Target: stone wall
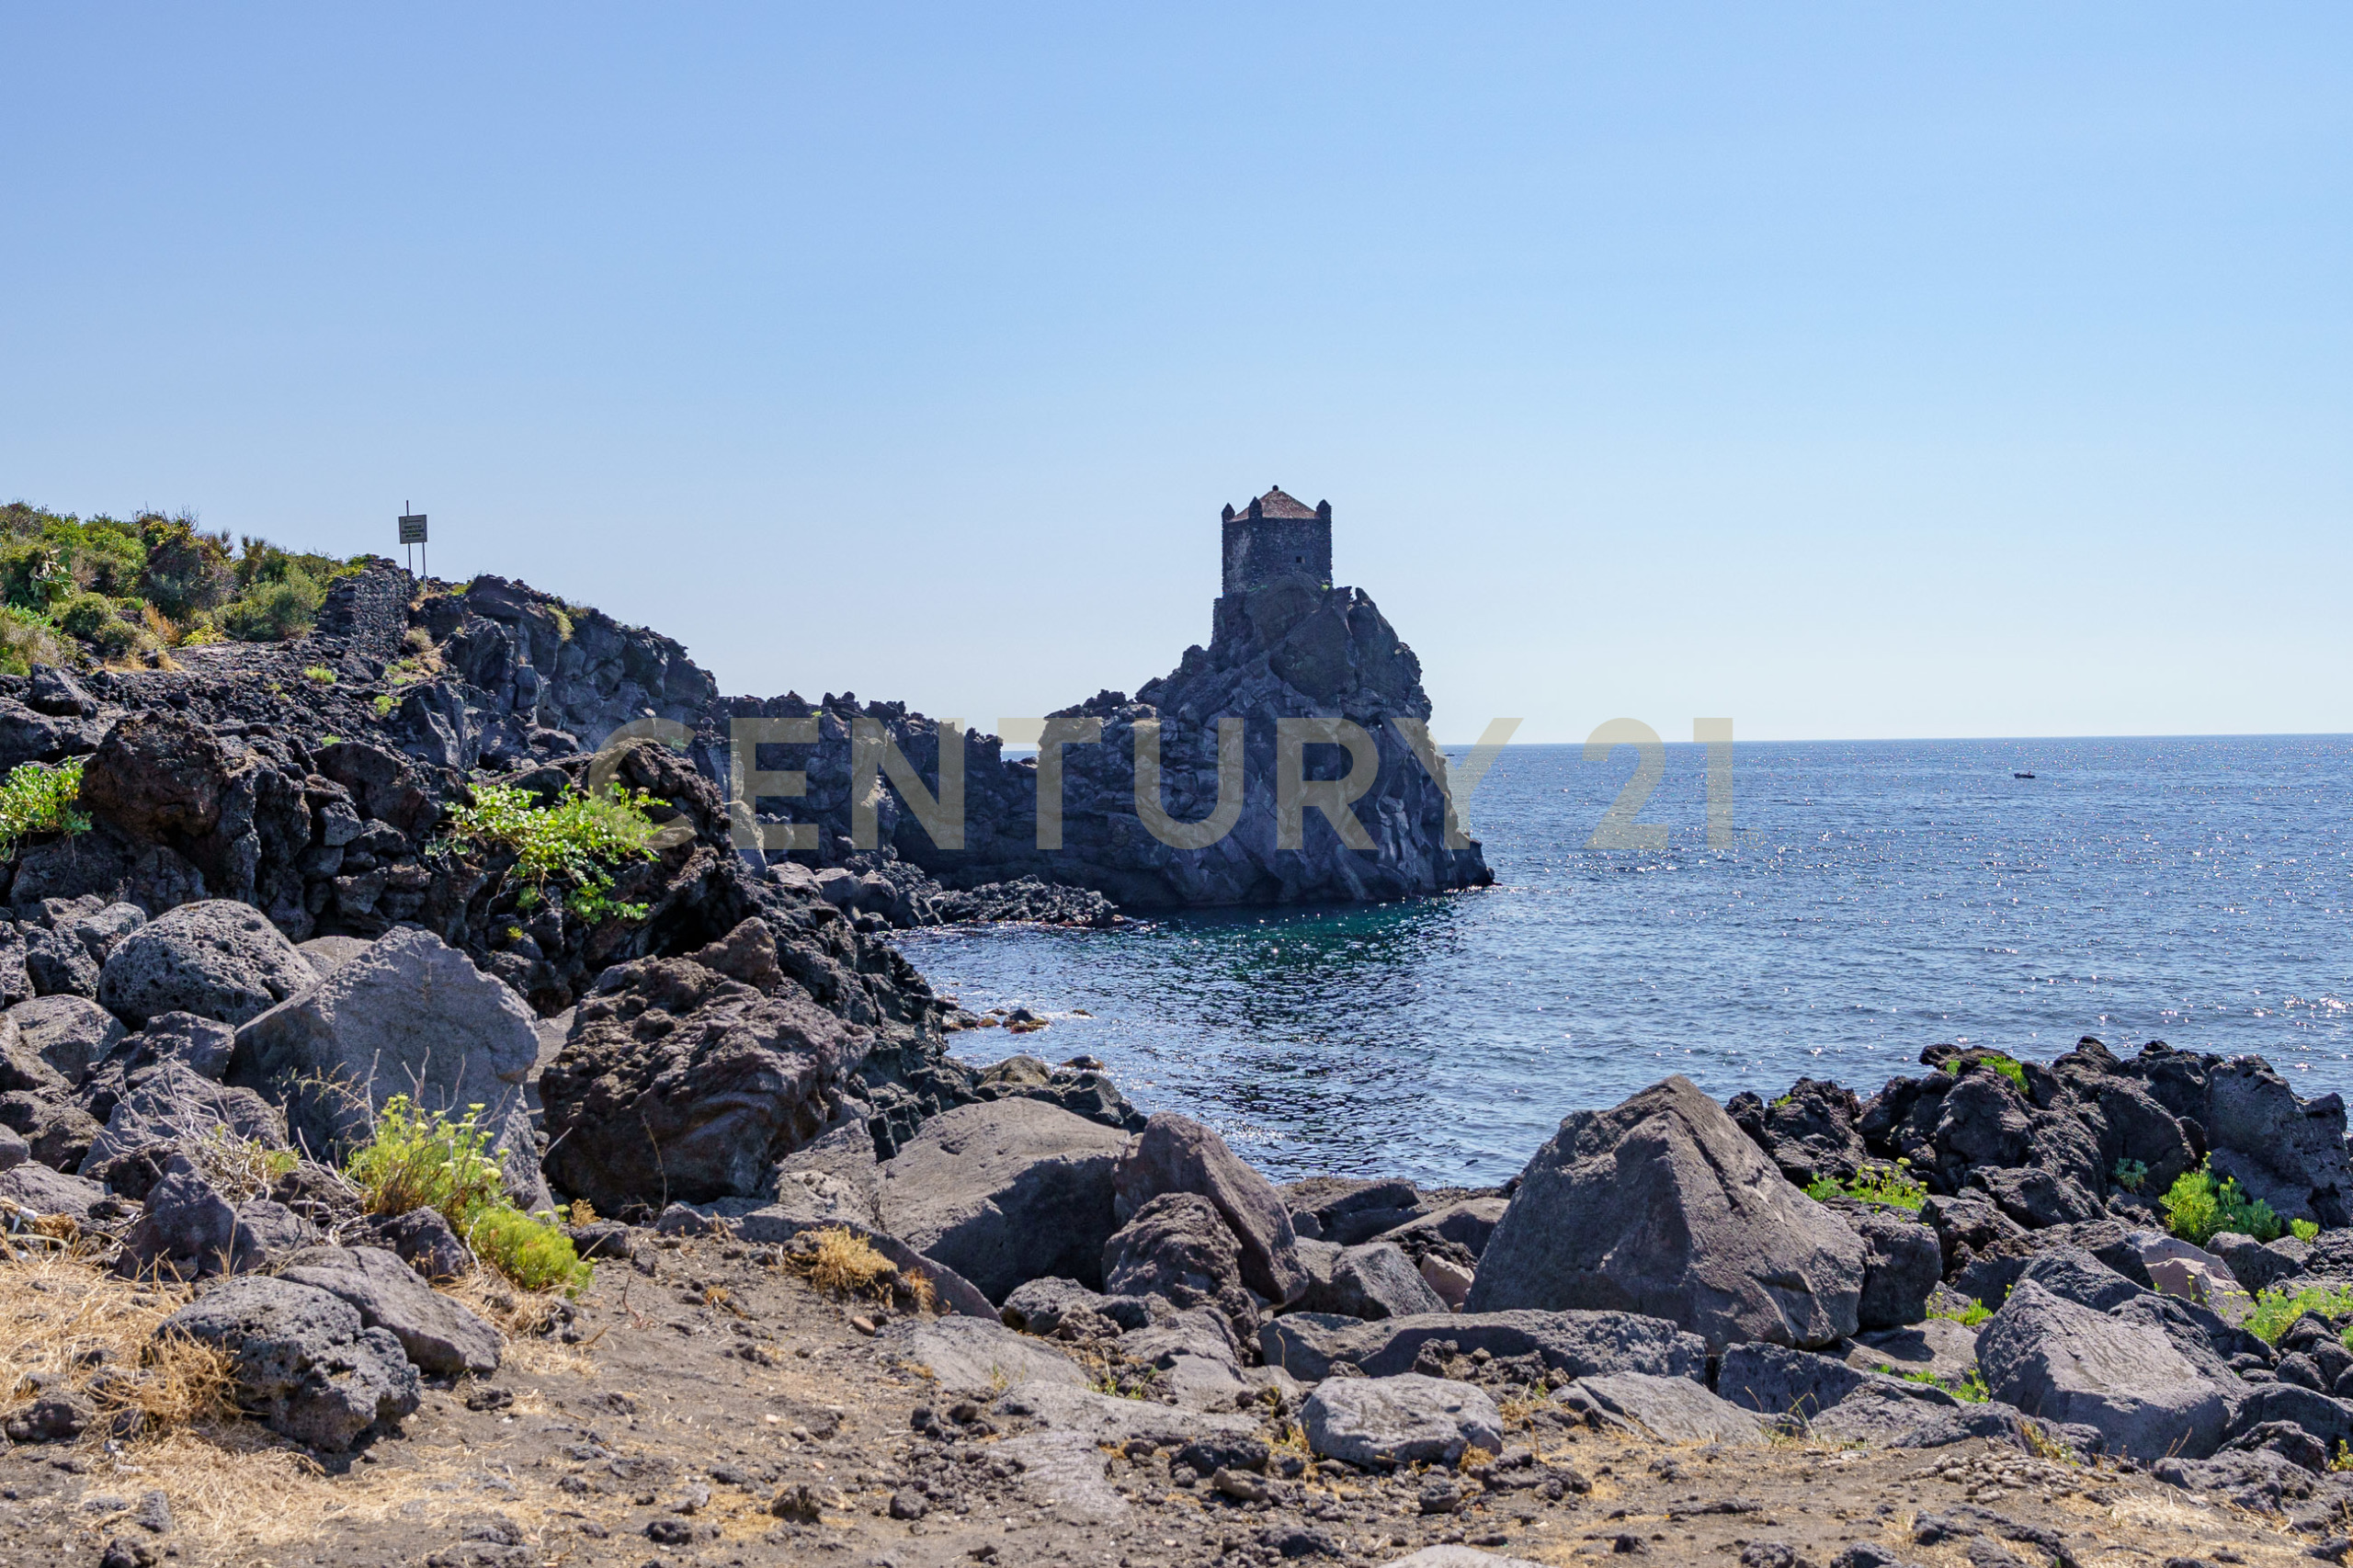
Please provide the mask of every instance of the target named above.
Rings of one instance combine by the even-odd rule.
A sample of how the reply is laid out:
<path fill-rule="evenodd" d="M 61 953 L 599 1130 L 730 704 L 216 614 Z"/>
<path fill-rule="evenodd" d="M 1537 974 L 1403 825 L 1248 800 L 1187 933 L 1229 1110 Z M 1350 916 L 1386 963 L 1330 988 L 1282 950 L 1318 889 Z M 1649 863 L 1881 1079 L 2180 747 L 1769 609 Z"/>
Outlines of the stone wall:
<path fill-rule="evenodd" d="M 1331 525 L 1328 517 L 1256 517 L 1240 514 L 1222 522 L 1222 592 L 1228 597 L 1262 587 L 1282 577 L 1299 577 L 1317 585 L 1328 585 L 1332 578 Z"/>

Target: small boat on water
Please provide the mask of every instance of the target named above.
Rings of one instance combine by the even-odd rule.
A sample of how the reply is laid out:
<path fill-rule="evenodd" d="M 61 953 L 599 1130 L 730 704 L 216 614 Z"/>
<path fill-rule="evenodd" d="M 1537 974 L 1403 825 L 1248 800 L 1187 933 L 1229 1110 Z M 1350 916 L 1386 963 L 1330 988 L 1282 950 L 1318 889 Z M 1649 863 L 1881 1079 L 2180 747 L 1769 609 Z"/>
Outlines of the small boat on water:
<path fill-rule="evenodd" d="M 2030 771 L 2018 771 L 2013 774 L 2014 778 L 2020 779 L 2033 779 L 2038 776 Z"/>

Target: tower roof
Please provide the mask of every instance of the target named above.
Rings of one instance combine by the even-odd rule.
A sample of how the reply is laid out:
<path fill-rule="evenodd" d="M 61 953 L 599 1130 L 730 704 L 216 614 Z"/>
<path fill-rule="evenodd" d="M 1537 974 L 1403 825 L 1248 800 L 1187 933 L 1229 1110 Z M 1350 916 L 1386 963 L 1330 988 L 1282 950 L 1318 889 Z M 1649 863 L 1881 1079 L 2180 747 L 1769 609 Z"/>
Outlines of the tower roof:
<path fill-rule="evenodd" d="M 1308 519 L 1318 516 L 1315 508 L 1304 504 L 1278 487 L 1272 487 L 1258 500 L 1261 515 L 1267 517 Z"/>

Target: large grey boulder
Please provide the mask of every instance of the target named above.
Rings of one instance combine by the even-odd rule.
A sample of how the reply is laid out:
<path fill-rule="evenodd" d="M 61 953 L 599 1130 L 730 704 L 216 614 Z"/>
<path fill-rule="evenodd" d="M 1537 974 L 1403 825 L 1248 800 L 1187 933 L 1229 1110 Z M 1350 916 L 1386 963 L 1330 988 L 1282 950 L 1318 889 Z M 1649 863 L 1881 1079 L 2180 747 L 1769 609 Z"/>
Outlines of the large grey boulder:
<path fill-rule="evenodd" d="M 1623 1372 L 1574 1379 L 1554 1393 L 1556 1402 L 1598 1424 L 1665 1442 L 1758 1445 L 1766 1441 L 1769 1425 L 1763 1417 L 1711 1392 L 1703 1384 L 1685 1378 Z"/>
<path fill-rule="evenodd" d="M 1240 1246 L 1210 1200 L 1191 1193 L 1166 1193 L 1149 1200 L 1105 1244 L 1102 1276 L 1107 1292 L 1120 1295 L 1159 1294 L 1181 1309 L 1214 1302 L 1247 1312 L 1250 1303 L 1240 1281 Z"/>
<path fill-rule="evenodd" d="M 59 1171 L 77 1170 L 103 1126 L 60 1089 L 52 1090 L 14 1090 L 0 1094 L 0 1123 L 19 1134 L 34 1161 Z"/>
<path fill-rule="evenodd" d="M 2229 1412 L 2222 1386 L 2203 1377 L 2160 1328 L 2125 1322 L 2062 1298 L 2029 1280 L 2020 1282 L 1979 1335 L 1978 1358 L 1991 1395 L 2032 1415 L 2096 1428 L 2109 1452 L 2148 1460 L 2170 1454 L 2200 1459 L 2212 1455 L 2222 1437 Z"/>
<path fill-rule="evenodd" d="M 1730 1347 L 1722 1358 L 1716 1381 L 1717 1392 L 1726 1400 L 1766 1415 L 1811 1421 L 1866 1388 L 1889 1397 L 1908 1399 L 1950 1410 L 1961 1402 L 1938 1386 L 1859 1369 L 1829 1357 L 1764 1343 Z"/>
<path fill-rule="evenodd" d="M 1938 1405 L 1911 1397 L 1881 1382 L 1861 1384 L 1826 1411 L 1805 1418 L 1807 1435 L 1815 1440 L 1866 1444 L 1876 1447 L 1936 1447 L 1966 1440 L 1972 1436 L 2012 1439 L 2021 1414 L 1997 1402 Z"/>
<path fill-rule="evenodd" d="M 1090 1378 L 1074 1363 L 1041 1343 L 986 1319 L 959 1316 L 935 1319 L 897 1319 L 883 1328 L 876 1342 L 881 1352 L 908 1369 L 929 1376 L 943 1393 L 989 1393 L 1014 1384 L 1060 1383 L 1076 1388 L 1087 1387 Z"/>
<path fill-rule="evenodd" d="M 1296 1245 L 1311 1283 L 1294 1304 L 1302 1311 L 1347 1316 L 1370 1321 L 1449 1311 L 1447 1303 L 1433 1290 L 1402 1248 L 1389 1241 L 1346 1247 L 1302 1240 Z"/>
<path fill-rule="evenodd" d="M 1927 1317 L 1928 1298 L 1941 1279 L 1942 1257 L 1937 1232 L 1909 1216 L 1874 1208 L 1847 1218 L 1866 1246 L 1862 1288 L 1856 1311 L 1862 1330 L 1893 1329 L 1918 1323 Z"/>
<path fill-rule="evenodd" d="M 366 1137 L 386 1100 L 404 1095 L 421 1110 L 457 1116 L 480 1104 L 495 1151 L 505 1155 L 508 1190 L 529 1209 L 548 1201 L 519 1087 L 537 1053 L 531 1013 L 507 986 L 478 971 L 469 958 L 422 929 L 402 928 L 390 933 L 323 982 L 244 1023 L 238 1032 L 231 1082 L 264 1090 L 285 1104 L 290 1138 L 314 1157 L 330 1160 Z"/>
<path fill-rule="evenodd" d="M 357 1310 L 365 1327 L 389 1330 L 411 1362 L 427 1373 L 454 1376 L 460 1373 L 486 1374 L 496 1369 L 501 1359 L 498 1331 L 457 1301 L 433 1289 L 393 1252 L 373 1247 L 317 1246 L 294 1254 L 278 1272 L 281 1278 L 325 1291 Z"/>
<path fill-rule="evenodd" d="M 1301 1418 L 1310 1448 L 1316 1455 L 1369 1469 L 1387 1469 L 1403 1464 L 1455 1464 L 1472 1446 L 1500 1454 L 1503 1421 L 1487 1393 L 1471 1384 L 1408 1373 L 1396 1376 L 1328 1381 L 1304 1404 Z"/>
<path fill-rule="evenodd" d="M 2271 1288 L 2283 1280 L 2303 1272 L 2310 1263 L 2312 1244 L 2293 1236 L 2281 1237 L 2270 1243 L 2258 1243 L 2250 1235 L 2226 1232 L 2211 1236 L 2205 1250 L 2221 1258 L 2240 1287 L 2251 1295 Z"/>
<path fill-rule="evenodd" d="M 1312 1176 L 1276 1188 L 1300 1238 L 1342 1246 L 1358 1244 L 1426 1215 L 1427 1208 L 1416 1187 L 1404 1180 Z"/>
<path fill-rule="evenodd" d="M 37 1215 L 69 1215 L 79 1221 L 88 1221 L 92 1206 L 108 1196 L 105 1187 L 38 1163 L 23 1163 L 0 1172 L 0 1196 Z"/>
<path fill-rule="evenodd" d="M 1376 1236 L 1375 1240 L 1398 1245 L 1416 1261 L 1436 1244 L 1448 1243 L 1465 1248 L 1475 1261 L 1481 1255 L 1508 1206 L 1508 1200 L 1500 1197 L 1469 1198 L 1428 1211 Z"/>
<path fill-rule="evenodd" d="M 2275 1382 L 2248 1389 L 2234 1411 L 2224 1435 L 2224 1443 L 2234 1446 L 2268 1423 L 2286 1423 L 2309 1434 L 2326 1455 L 2336 1456 L 2341 1445 L 2353 1443 L 2353 1403 L 2289 1382 Z"/>
<path fill-rule="evenodd" d="M 1123 1223 L 1153 1199 L 1165 1193 L 1193 1193 L 1210 1200 L 1239 1244 L 1242 1282 L 1277 1306 L 1292 1302 L 1306 1287 L 1307 1278 L 1296 1256 L 1296 1233 L 1277 1189 L 1232 1153 L 1220 1135 L 1202 1123 L 1165 1111 L 1152 1117 L 1122 1155 L 1116 1174 L 1117 1211 Z"/>
<path fill-rule="evenodd" d="M 176 1058 L 166 1060 L 148 1073 L 115 1107 L 78 1167 L 81 1174 L 94 1176 L 111 1161 L 154 1143 L 197 1144 L 224 1137 L 278 1151 L 290 1147 L 285 1117 L 253 1090 L 213 1082 Z"/>
<path fill-rule="evenodd" d="M 1889 1371 L 1900 1376 L 1924 1373 L 1949 1386 L 1961 1384 L 1976 1368 L 1977 1332 L 1948 1317 L 1931 1317 L 1914 1326 L 1861 1333 L 1851 1343 L 1845 1358 L 1848 1365 L 1868 1371 Z"/>
<path fill-rule="evenodd" d="M 1174 1313 L 1121 1335 L 1115 1343 L 1120 1353 L 1132 1362 L 1154 1369 L 1177 1403 L 1189 1409 L 1228 1411 L 1234 1409 L 1237 1398 L 1249 1392 L 1231 1332 L 1215 1312 L 1196 1309 Z"/>
<path fill-rule="evenodd" d="M 1044 1278 L 1024 1283 L 1008 1295 L 997 1315 L 1008 1326 L 1035 1336 L 1082 1344 L 1118 1337 L 1123 1332 L 1149 1325 L 1154 1305 L 1141 1298 L 1107 1296 L 1069 1279 Z"/>
<path fill-rule="evenodd" d="M 96 1001 L 81 995 L 55 994 L 32 998 L 9 1007 L 5 1017 L 20 1029 L 25 1047 L 48 1063 L 70 1085 L 78 1087 L 126 1035 L 125 1027 Z"/>
<path fill-rule="evenodd" d="M 1268 1321 L 1258 1332 L 1263 1360 L 1307 1382 L 1328 1378 L 1336 1363 L 1347 1362 L 1375 1377 L 1410 1371 L 1427 1343 L 1451 1342 L 1462 1356 L 1484 1350 L 1496 1359 L 1539 1355 L 1548 1369 L 1576 1377 L 1628 1372 L 1691 1379 L 1704 1378 L 1708 1351 L 1705 1341 L 1665 1320 L 1621 1312 L 1518 1311 L 1486 1314 L 1424 1313 L 1371 1322 L 1310 1312 L 1294 1312 Z"/>
<path fill-rule="evenodd" d="M 148 1187 L 141 1213 L 125 1233 L 116 1271 L 132 1278 L 192 1279 L 248 1272 L 265 1264 L 271 1256 L 316 1239 L 307 1223 L 273 1200 L 253 1199 L 237 1205 L 182 1153 L 169 1154 L 161 1176 Z"/>
<path fill-rule="evenodd" d="M 0 1016 L 0 1092 L 32 1095 L 61 1103 L 69 1098 L 73 1088 L 63 1074 L 34 1051 L 14 1022 L 5 1016 Z"/>
<path fill-rule="evenodd" d="M 1036 1100 L 1009 1098 L 957 1108 L 930 1118 L 882 1168 L 879 1201 L 886 1229 L 923 1254 L 938 1257 L 998 1303 L 1025 1280 L 1054 1275 L 1099 1287 L 1104 1249 L 1115 1229 L 1112 1173 L 1127 1141 L 1120 1133 Z"/>
<path fill-rule="evenodd" d="M 243 1276 L 217 1286 L 167 1318 L 157 1332 L 180 1334 L 222 1350 L 229 1358 L 240 1403 L 258 1413 L 272 1429 L 324 1452 L 344 1452 L 368 1427 L 413 1414 L 421 1399 L 418 1376 L 388 1330 L 364 1328 L 356 1309 L 323 1290 L 266 1276 Z"/>
<path fill-rule="evenodd" d="M 2057 1297 L 2103 1313 L 2149 1292 L 2080 1247 L 2063 1246 L 2048 1249 L 2029 1260 L 2019 1274 L 2019 1281 L 2032 1281 Z"/>
<path fill-rule="evenodd" d="M 1666 1318 L 1703 1336 L 1713 1349 L 1753 1339 L 1806 1346 L 1831 1344 L 1856 1331 L 1866 1254 L 1864 1244 L 1838 1218 L 1792 1187 L 1715 1102 L 1678 1074 L 1606 1111 L 1573 1113 L 1529 1164 L 1520 1187 L 1483 1252 L 1465 1308 L 1474 1313 L 1519 1308 L 1613 1310 Z"/>
<path fill-rule="evenodd" d="M 2217 1064 L 2209 1078 L 2204 1125 L 2215 1175 L 2236 1178 L 2250 1195 L 2269 1203 L 2281 1220 L 2302 1219 L 2340 1226 L 2353 1216 L 2353 1164 L 2348 1164 L 2344 1101 L 2335 1093 L 2300 1101 L 2283 1077 L 2259 1058 L 2240 1056 Z"/>
<path fill-rule="evenodd" d="M 136 1025 L 164 1012 L 184 1011 L 239 1026 L 316 983 L 315 971 L 261 911 L 246 903 L 227 900 L 207 900 L 181 905 L 130 933 L 116 945 L 101 971 L 97 997 L 112 1013 Z"/>
<path fill-rule="evenodd" d="M 606 971 L 593 994 L 580 1003 L 559 1057 L 539 1074 L 539 1094 L 551 1142 L 547 1172 L 560 1186 L 611 1214 L 674 1200 L 696 1203 L 760 1195 L 778 1162 L 835 1123 L 843 1105 L 844 1077 L 863 1058 L 868 1038 L 812 1001 L 779 967 L 774 932 L 754 917 L 742 922 L 721 941 L 680 958 L 646 960 Z M 525 1084 L 540 1054 L 536 1034 L 515 1046 L 519 1056 L 511 1083 Z"/>

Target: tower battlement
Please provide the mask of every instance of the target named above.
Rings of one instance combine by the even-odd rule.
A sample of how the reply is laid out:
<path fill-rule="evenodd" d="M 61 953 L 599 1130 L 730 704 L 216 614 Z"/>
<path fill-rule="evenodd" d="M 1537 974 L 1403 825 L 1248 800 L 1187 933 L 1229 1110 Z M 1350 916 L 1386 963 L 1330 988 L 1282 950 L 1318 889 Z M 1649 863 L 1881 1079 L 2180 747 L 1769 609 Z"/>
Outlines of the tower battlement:
<path fill-rule="evenodd" d="M 1302 578 L 1319 586 L 1329 586 L 1332 579 L 1331 527 L 1332 508 L 1327 500 L 1312 508 L 1275 486 L 1238 513 L 1230 504 L 1222 508 L 1222 595 L 1234 596 L 1286 577 Z"/>

